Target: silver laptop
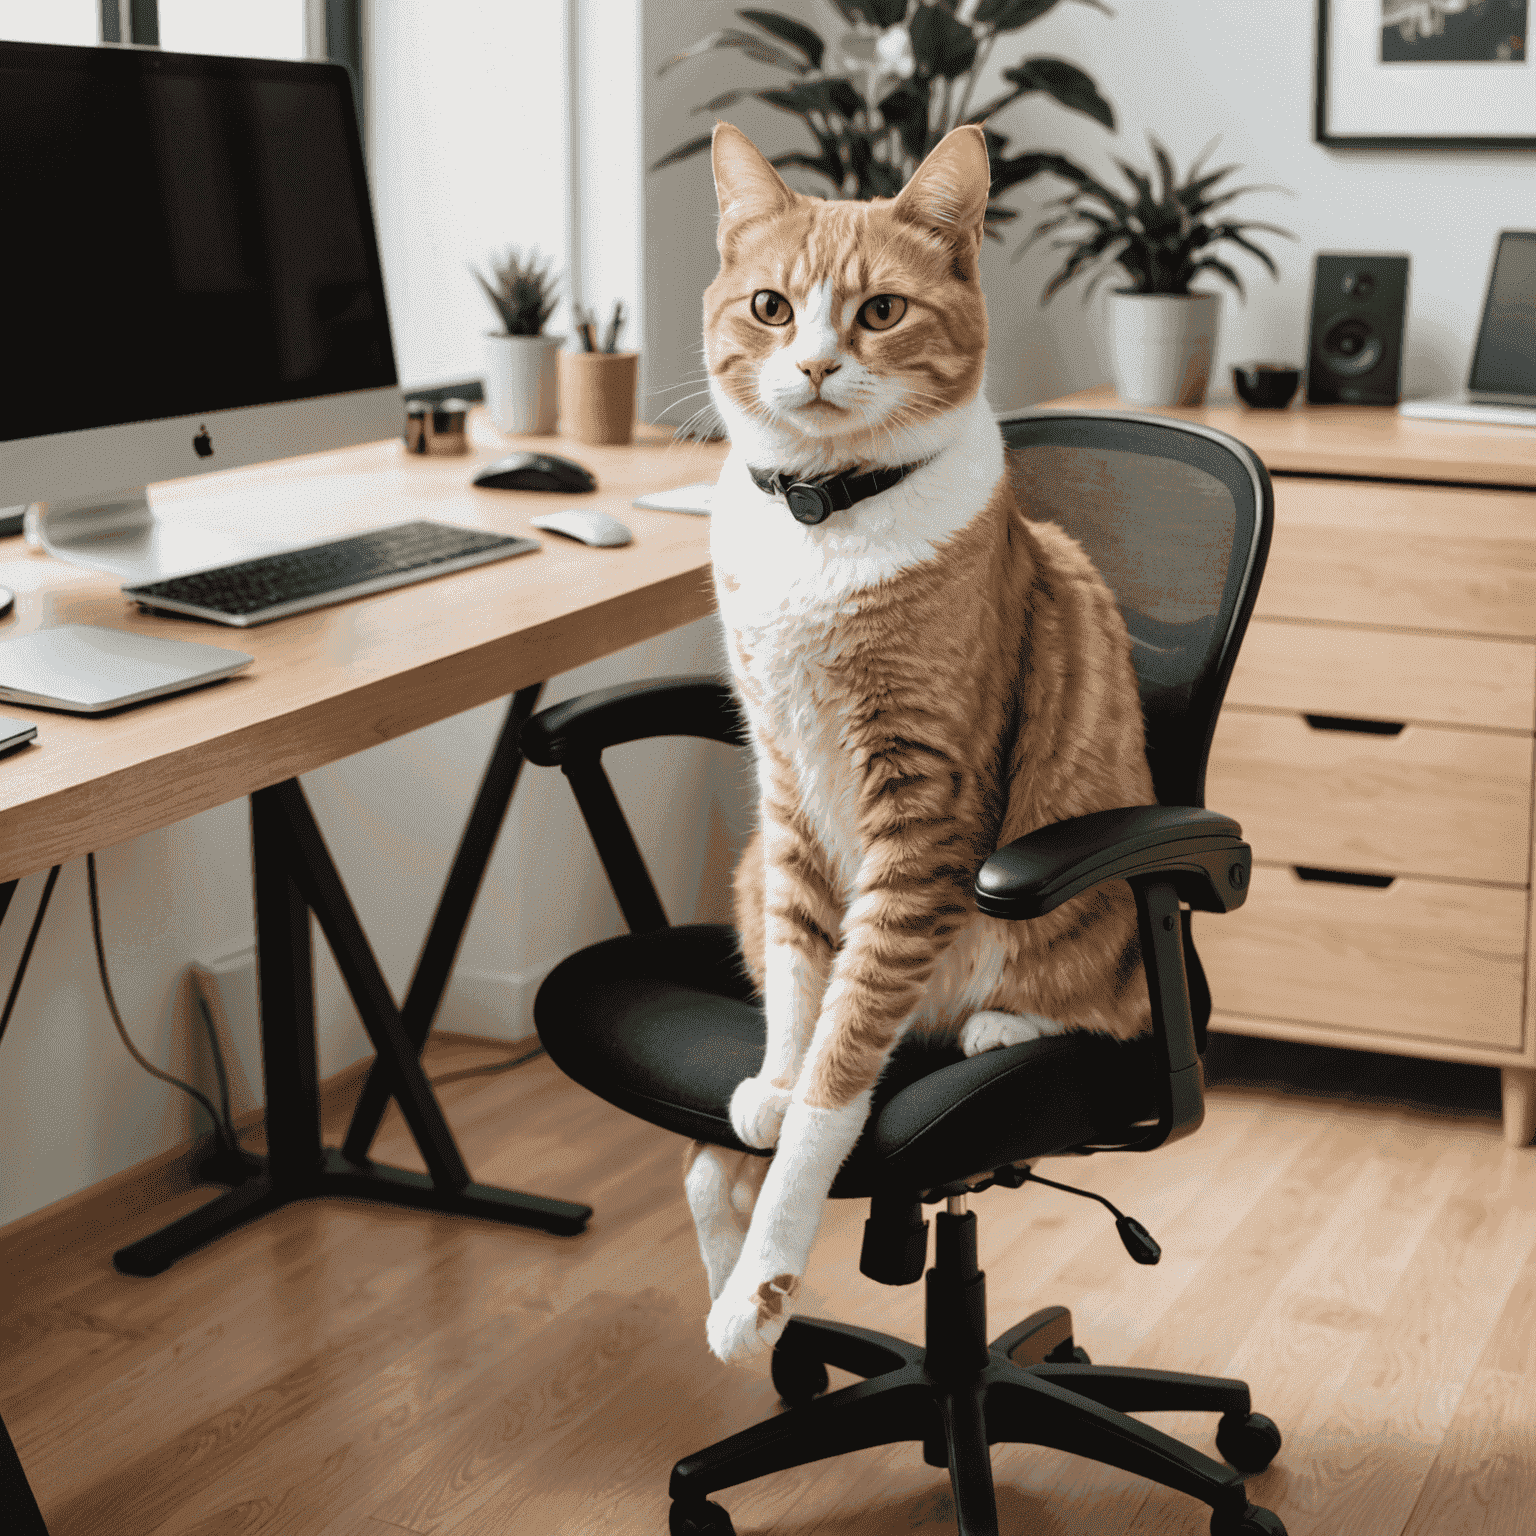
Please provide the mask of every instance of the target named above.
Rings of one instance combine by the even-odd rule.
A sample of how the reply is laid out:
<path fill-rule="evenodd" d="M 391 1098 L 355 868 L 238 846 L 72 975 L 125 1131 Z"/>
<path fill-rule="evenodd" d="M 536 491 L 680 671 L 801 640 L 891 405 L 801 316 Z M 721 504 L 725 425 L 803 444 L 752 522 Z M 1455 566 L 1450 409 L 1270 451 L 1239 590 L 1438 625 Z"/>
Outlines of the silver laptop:
<path fill-rule="evenodd" d="M 1536 426 L 1536 231 L 1504 231 L 1499 236 L 1466 391 L 1454 396 L 1401 402 L 1398 413 L 1412 417 Z"/>

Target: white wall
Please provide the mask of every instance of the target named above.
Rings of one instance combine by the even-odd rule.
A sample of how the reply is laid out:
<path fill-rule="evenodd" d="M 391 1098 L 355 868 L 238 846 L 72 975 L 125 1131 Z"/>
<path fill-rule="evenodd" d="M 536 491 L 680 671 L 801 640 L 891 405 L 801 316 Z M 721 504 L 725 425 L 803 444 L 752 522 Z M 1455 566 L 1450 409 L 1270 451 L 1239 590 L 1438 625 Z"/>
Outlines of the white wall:
<path fill-rule="evenodd" d="M 639 308 L 638 4 L 633 0 L 572 0 L 572 8 L 492 3 L 426 7 L 380 0 L 369 7 L 371 176 L 402 375 L 408 386 L 475 376 L 489 311 L 463 266 L 492 244 L 535 239 L 564 262 L 569 247 L 566 79 L 581 80 L 576 166 L 585 217 L 579 277 L 594 303 L 620 296 Z M 82 860 L 64 869 L 0 1054 L 0 1226 L 205 1131 L 203 1111 L 135 1065 L 116 1036 L 95 973 Z M 303 784 L 392 989 L 401 998 L 505 706 L 494 703 L 305 776 Z M 242 801 L 98 854 L 107 953 L 118 1002 L 135 1043 L 150 1060 L 216 1096 L 208 1054 L 178 1003 L 178 981 L 188 962 L 241 954 L 253 944 L 248 814 Z M 580 946 L 624 929 L 562 775 L 526 767 L 439 1016 L 439 1027 L 516 1040 L 530 1032 L 532 992 L 550 965 Z M 728 872 L 746 831 L 749 784 L 739 754 L 714 744 L 675 741 L 624 746 L 604 759 L 673 921 L 728 916 Z M 717 623 L 711 618 L 551 680 L 545 704 L 626 679 L 676 672 L 724 670 Z M 317 1021 L 321 1075 L 331 1075 L 372 1050 L 317 931 Z M 236 1112 L 261 1101 L 260 1052 L 252 998 L 231 1009 L 230 1071 Z M 0 993 L 9 986 L 45 876 L 24 880 L 0 932 Z M 566 37 L 586 51 L 568 72 Z"/>
<path fill-rule="evenodd" d="M 1113 20 L 1087 5 L 1064 3 L 993 52 L 997 68 L 1025 53 L 1057 55 L 1088 69 L 1117 111 L 1118 134 L 1036 97 L 1018 104 L 998 120 L 1015 149 L 1060 149 L 1101 178 L 1114 174 L 1112 156 L 1144 162 L 1148 129 L 1166 142 L 1180 168 L 1219 133 L 1219 160 L 1243 165 L 1242 181 L 1281 183 L 1296 195 L 1260 194 L 1232 205 L 1232 213 L 1283 224 L 1299 237 L 1269 246 L 1282 272 L 1278 285 L 1241 252 L 1235 262 L 1249 287 L 1249 301 L 1225 300 L 1216 377 L 1229 385 L 1229 364 L 1249 359 L 1303 360 L 1313 252 L 1320 250 L 1400 251 L 1412 257 L 1404 387 L 1411 396 L 1464 386 L 1494 239 L 1502 227 L 1529 226 L 1536 203 L 1536 157 L 1528 152 L 1337 151 L 1311 142 L 1315 6 L 1308 0 L 1262 5 L 1229 0 L 1157 0 L 1116 5 Z M 1041 247 L 1014 263 L 1019 234 L 987 243 L 982 268 L 992 324 L 987 393 L 996 408 L 1021 406 L 1107 380 L 1097 305 L 1087 310 L 1070 290 L 1041 311 L 1037 299 L 1054 265 Z M 716 270 L 713 200 L 706 157 L 646 176 L 648 346 L 653 358 L 653 395 L 697 374 L 698 297 Z M 734 23 L 734 7 L 713 1 L 690 7 L 654 5 L 646 12 L 646 155 L 649 162 L 710 123 L 687 109 L 732 85 L 780 79 L 773 71 L 722 54 L 683 64 L 658 81 L 655 64 L 713 28 Z M 796 118 L 752 101 L 725 113 L 770 153 L 797 146 L 804 132 Z M 1022 212 L 1013 228 L 1028 230 L 1039 205 L 1066 188 L 1039 178 L 1007 200 Z M 782 0 L 778 6 L 832 37 L 838 20 L 827 0 Z"/>

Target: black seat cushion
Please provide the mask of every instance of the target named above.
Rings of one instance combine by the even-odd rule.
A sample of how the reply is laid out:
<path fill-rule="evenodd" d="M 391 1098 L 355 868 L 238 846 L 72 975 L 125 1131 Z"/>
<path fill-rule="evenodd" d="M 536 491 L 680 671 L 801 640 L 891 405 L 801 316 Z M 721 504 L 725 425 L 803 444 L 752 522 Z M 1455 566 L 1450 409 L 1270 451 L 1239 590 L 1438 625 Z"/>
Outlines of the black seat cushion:
<path fill-rule="evenodd" d="M 729 1125 L 729 1101 L 736 1084 L 760 1069 L 765 1049 L 765 1021 L 730 926 L 696 923 L 607 941 L 582 949 L 554 968 L 538 992 L 534 1010 L 539 1039 L 562 1072 L 610 1103 L 651 1123 L 709 1143 L 747 1151 Z M 834 1184 L 833 1197 L 859 1197 L 886 1190 L 925 1190 L 1016 1161 L 1114 1137 L 1136 1119 L 1152 1114 L 1153 1053 L 1147 1040 L 1124 1044 L 1100 1036 L 1073 1032 L 967 1058 L 956 1048 L 903 1042 L 877 1086 L 869 1123 Z"/>

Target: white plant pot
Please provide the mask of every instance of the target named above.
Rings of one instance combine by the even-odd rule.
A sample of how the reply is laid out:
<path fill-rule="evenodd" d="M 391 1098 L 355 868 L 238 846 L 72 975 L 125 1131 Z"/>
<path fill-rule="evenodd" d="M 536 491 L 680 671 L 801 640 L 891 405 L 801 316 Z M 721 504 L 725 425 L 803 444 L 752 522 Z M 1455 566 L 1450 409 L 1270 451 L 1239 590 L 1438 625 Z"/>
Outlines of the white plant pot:
<path fill-rule="evenodd" d="M 1113 379 L 1122 402 L 1150 406 L 1192 406 L 1204 402 L 1214 354 L 1221 294 L 1198 292 L 1182 295 L 1159 295 L 1114 291 L 1107 296 L 1109 347 Z"/>
<path fill-rule="evenodd" d="M 566 338 L 541 334 L 533 336 L 486 333 L 485 401 L 496 428 L 507 434 L 547 434 L 555 431 L 558 401 L 556 356 Z"/>

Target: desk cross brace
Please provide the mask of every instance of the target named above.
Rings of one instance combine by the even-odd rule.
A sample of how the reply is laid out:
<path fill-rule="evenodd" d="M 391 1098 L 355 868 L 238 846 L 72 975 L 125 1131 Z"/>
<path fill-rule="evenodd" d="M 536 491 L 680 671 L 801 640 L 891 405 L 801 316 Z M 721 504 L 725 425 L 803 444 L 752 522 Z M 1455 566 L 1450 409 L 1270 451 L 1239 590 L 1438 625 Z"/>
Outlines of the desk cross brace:
<path fill-rule="evenodd" d="M 246 1157 L 255 1174 L 211 1203 L 113 1255 L 114 1265 L 125 1274 L 160 1273 L 182 1255 L 292 1200 L 334 1195 L 461 1214 L 568 1235 L 584 1230 L 591 1207 L 476 1183 L 470 1177 L 419 1060 L 521 767 L 518 734 L 535 707 L 541 684 L 514 695 L 428 933 L 404 1007 L 397 1008 L 296 778 L 251 795 L 256 921 L 266 1107 L 267 1155 Z M 342 1150 L 324 1147 L 321 1139 L 310 922 L 314 912 L 377 1053 Z M 367 1154 L 390 1097 L 396 1100 L 429 1171 L 427 1175 L 374 1162 Z"/>

